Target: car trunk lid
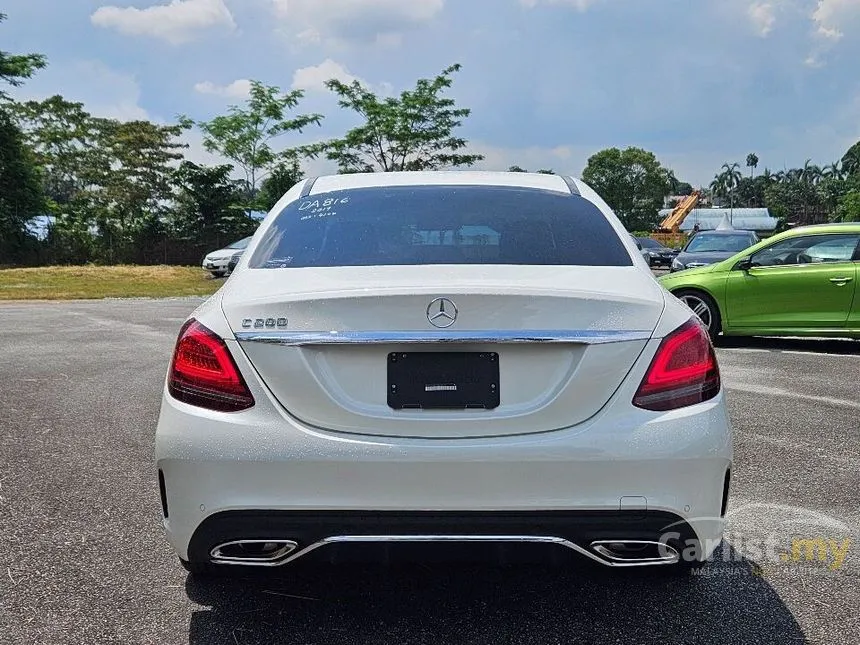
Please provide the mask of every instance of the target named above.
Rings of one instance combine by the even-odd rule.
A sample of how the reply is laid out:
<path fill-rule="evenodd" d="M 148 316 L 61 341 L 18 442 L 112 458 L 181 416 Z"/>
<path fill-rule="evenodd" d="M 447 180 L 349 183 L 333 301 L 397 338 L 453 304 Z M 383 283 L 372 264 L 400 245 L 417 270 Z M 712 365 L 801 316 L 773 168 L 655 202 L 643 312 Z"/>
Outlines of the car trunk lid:
<path fill-rule="evenodd" d="M 496 265 L 439 265 L 419 266 L 246 270 L 235 275 L 225 287 L 221 305 L 229 324 L 259 376 L 286 411 L 300 421 L 322 429 L 359 434 L 440 438 L 493 436 L 547 431 L 576 425 L 595 415 L 615 392 L 643 350 L 664 308 L 663 292 L 651 277 L 635 267 L 512 266 Z M 413 383 L 412 403 L 422 388 L 455 385 L 461 394 L 472 385 L 478 389 L 496 386 L 495 398 L 473 393 L 472 398 L 491 407 L 434 408 L 427 402 L 435 396 L 436 403 L 455 400 L 443 388 L 424 396 L 425 407 L 392 408 L 391 386 L 408 386 L 409 374 L 432 382 Z M 429 365 L 425 352 L 475 354 L 465 372 L 451 376 L 450 367 Z M 481 356 L 498 364 L 480 367 Z M 446 306 L 446 315 L 431 321 Z M 406 361 L 394 366 L 399 355 Z"/>

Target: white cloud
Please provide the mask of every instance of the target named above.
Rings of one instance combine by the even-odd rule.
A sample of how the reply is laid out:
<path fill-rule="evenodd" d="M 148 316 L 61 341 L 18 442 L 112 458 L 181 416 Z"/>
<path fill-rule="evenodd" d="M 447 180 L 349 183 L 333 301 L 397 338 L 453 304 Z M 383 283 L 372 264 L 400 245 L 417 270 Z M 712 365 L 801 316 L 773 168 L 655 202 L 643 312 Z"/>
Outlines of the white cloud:
<path fill-rule="evenodd" d="M 147 110 L 140 105 L 141 91 L 138 83 L 134 76 L 116 71 L 99 60 L 76 60 L 67 62 L 63 61 L 49 67 L 38 75 L 30 82 L 13 93 L 17 100 L 42 100 L 59 93 L 69 100 L 83 103 L 85 110 L 98 117 L 117 119 L 122 121 L 137 120 L 147 120 L 151 118 Z"/>
<path fill-rule="evenodd" d="M 527 8 L 533 8 L 541 3 L 556 5 L 567 5 L 571 6 L 580 12 L 584 12 L 599 1 L 597 0 L 520 0 L 520 4 Z"/>
<path fill-rule="evenodd" d="M 147 36 L 163 40 L 173 44 L 179 44 L 192 40 L 199 31 L 219 26 L 234 29 L 235 25 L 232 15 L 223 0 L 173 0 L 168 4 L 154 5 L 146 8 L 106 6 L 100 7 L 91 16 L 91 22 L 96 26 L 115 29 L 123 34 L 133 36 Z"/>
<path fill-rule="evenodd" d="M 325 0 L 325 10 L 320 9 L 321 0 L 271 0 L 277 17 L 283 20 L 286 29 L 302 44 L 329 44 L 340 45 L 357 42 L 384 45 L 395 45 L 401 43 L 402 33 L 427 25 L 444 9 L 444 0 Z"/>
<path fill-rule="evenodd" d="M 814 28 L 814 44 L 810 53 L 803 63 L 809 68 L 820 68 L 825 65 L 828 52 L 835 47 L 842 41 L 846 34 L 860 32 L 860 0 L 816 0 L 814 10 L 809 16 Z"/>
<path fill-rule="evenodd" d="M 194 88 L 197 93 L 212 95 L 236 99 L 247 99 L 250 95 L 251 85 L 251 81 L 247 79 L 238 79 L 227 85 L 219 85 L 209 81 L 205 81 L 195 84 Z"/>
<path fill-rule="evenodd" d="M 332 79 L 336 79 L 344 83 L 351 83 L 357 80 L 364 85 L 367 85 L 364 81 L 353 75 L 342 65 L 329 58 L 318 65 L 301 68 L 296 70 L 293 76 L 292 88 L 313 91 L 327 91 L 324 82 Z"/>
<path fill-rule="evenodd" d="M 182 151 L 185 159 L 199 165 L 215 166 L 220 165 L 225 165 L 231 162 L 217 154 L 208 151 L 203 144 L 203 134 L 196 128 L 184 131 L 179 138 L 181 143 L 189 145 Z M 235 178 L 241 178 L 241 173 L 235 170 L 231 175 Z"/>
<path fill-rule="evenodd" d="M 825 40 L 834 41 L 840 40 L 844 35 L 844 30 L 849 27 L 857 27 L 860 22 L 860 0 L 818 0 L 811 18 L 816 28 L 816 34 Z"/>
<path fill-rule="evenodd" d="M 755 2 L 748 7 L 748 15 L 757 33 L 762 37 L 767 37 L 772 30 L 776 19 L 774 5 L 769 2 Z"/>

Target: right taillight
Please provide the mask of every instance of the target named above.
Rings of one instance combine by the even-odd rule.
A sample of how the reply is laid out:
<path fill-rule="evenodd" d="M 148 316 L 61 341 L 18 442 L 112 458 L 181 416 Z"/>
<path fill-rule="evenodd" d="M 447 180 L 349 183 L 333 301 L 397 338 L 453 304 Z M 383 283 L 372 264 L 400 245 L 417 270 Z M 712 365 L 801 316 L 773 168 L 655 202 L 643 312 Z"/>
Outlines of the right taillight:
<path fill-rule="evenodd" d="M 720 376 L 712 343 L 707 332 L 698 320 L 693 318 L 663 339 L 633 399 L 633 404 L 640 408 L 656 411 L 665 411 L 700 403 L 714 398 L 720 391 Z"/>
<path fill-rule="evenodd" d="M 235 412 L 252 407 L 255 401 L 223 339 L 196 320 L 191 319 L 185 323 L 180 331 L 170 368 L 168 379 L 168 391 L 175 399 L 196 406 L 218 411 Z"/>

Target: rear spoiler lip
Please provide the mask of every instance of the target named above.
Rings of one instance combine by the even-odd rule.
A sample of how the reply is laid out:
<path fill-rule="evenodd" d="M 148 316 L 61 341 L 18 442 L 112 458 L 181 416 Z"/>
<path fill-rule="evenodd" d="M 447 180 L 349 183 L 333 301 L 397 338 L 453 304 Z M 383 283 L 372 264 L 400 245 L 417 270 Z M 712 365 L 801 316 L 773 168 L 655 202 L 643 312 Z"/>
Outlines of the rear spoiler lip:
<path fill-rule="evenodd" d="M 524 329 L 512 330 L 418 331 L 270 331 L 259 330 L 235 332 L 236 339 L 241 342 L 273 344 L 293 347 L 335 345 L 427 344 L 473 343 L 478 344 L 560 344 L 593 345 L 651 340 L 654 330 L 532 330 Z"/>

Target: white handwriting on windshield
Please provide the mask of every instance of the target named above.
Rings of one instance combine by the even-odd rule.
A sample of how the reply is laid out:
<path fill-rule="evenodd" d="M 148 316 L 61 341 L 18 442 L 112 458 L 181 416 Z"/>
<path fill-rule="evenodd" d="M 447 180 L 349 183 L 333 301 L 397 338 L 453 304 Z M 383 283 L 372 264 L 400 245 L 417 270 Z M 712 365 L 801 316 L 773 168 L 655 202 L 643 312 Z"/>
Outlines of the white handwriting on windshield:
<path fill-rule="evenodd" d="M 301 203 L 297 209 L 301 212 L 305 210 L 306 214 L 300 217 L 300 221 L 337 215 L 335 208 L 338 205 L 345 205 L 349 203 L 349 197 L 342 198 L 329 198 L 321 200 L 307 200 Z"/>

